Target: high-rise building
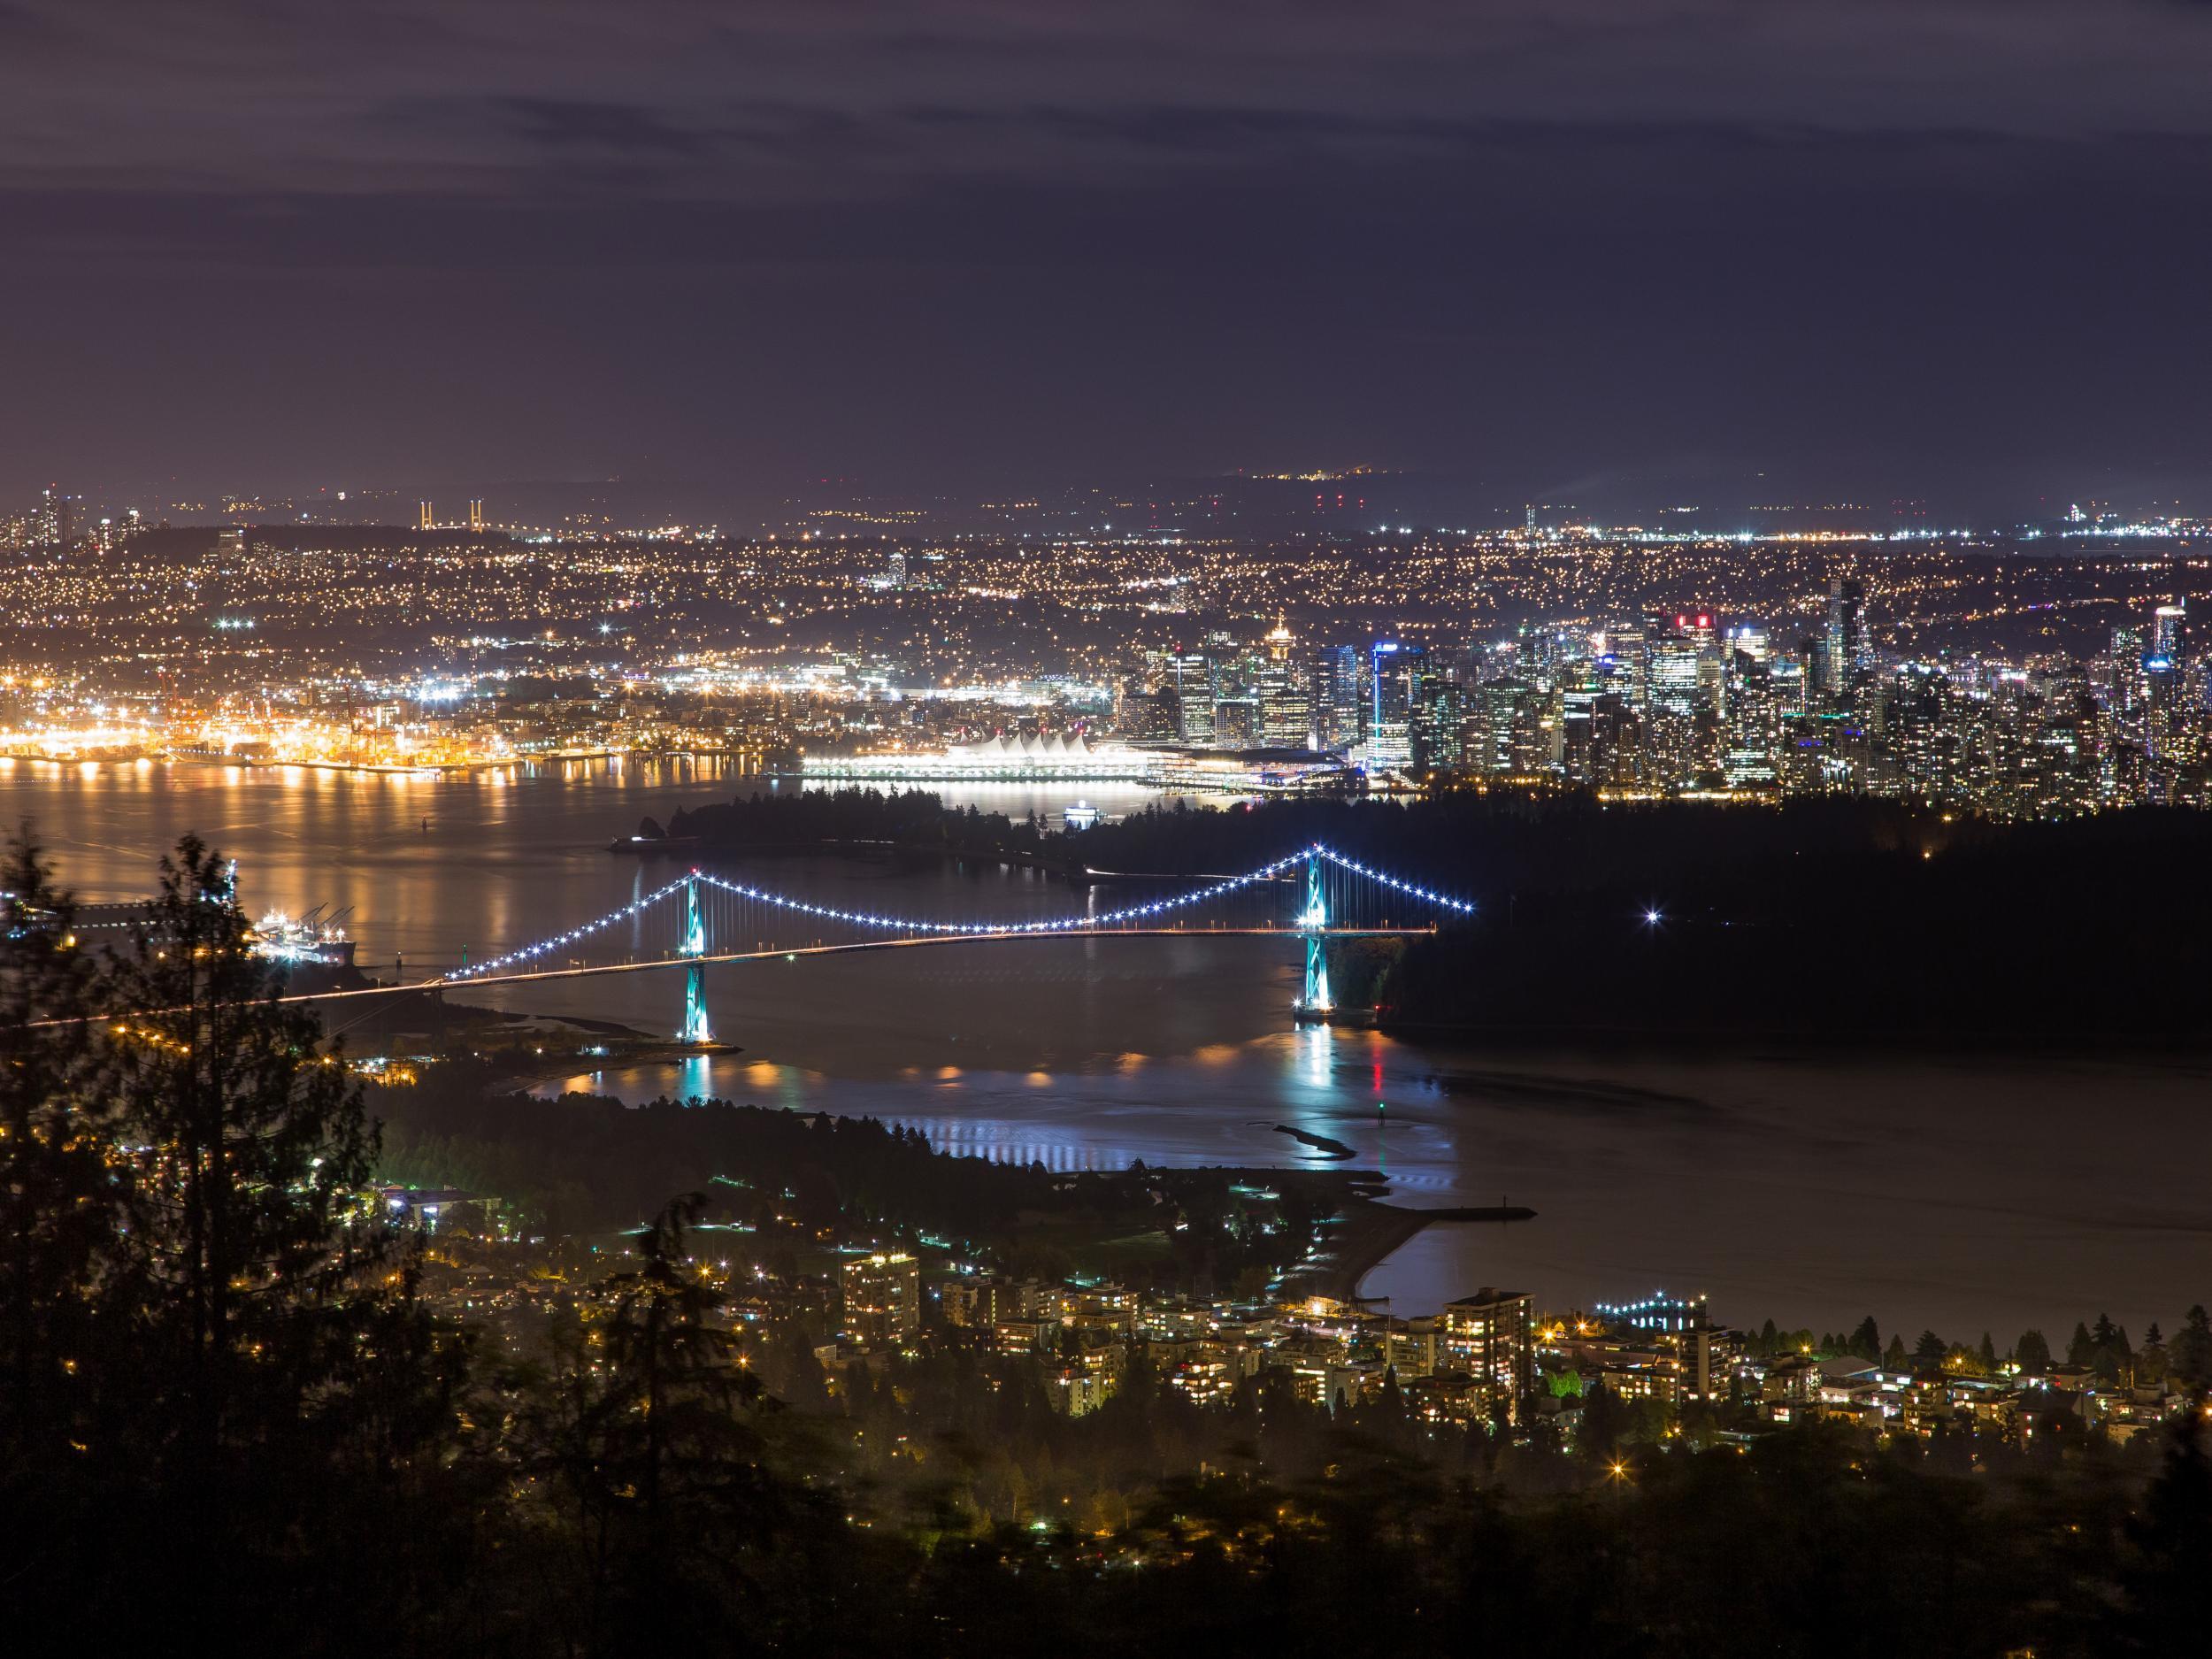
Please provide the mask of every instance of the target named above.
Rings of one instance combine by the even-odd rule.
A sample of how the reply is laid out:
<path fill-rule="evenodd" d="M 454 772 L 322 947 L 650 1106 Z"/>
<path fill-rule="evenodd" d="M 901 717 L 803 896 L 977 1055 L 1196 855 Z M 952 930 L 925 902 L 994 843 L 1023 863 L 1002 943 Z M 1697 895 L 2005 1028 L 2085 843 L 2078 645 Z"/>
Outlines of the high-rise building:
<path fill-rule="evenodd" d="M 1514 1407 L 1532 1390 L 1534 1379 L 1534 1326 L 1532 1298 L 1525 1293 L 1486 1287 L 1448 1304 L 1443 1310 L 1443 1337 L 1440 1367 L 1465 1373 L 1479 1382 L 1494 1400 L 1502 1400 Z"/>
<path fill-rule="evenodd" d="M 1410 715 L 1412 764 L 1421 771 L 1459 768 L 1464 761 L 1465 703 L 1461 686 L 1447 675 L 1432 673 L 1422 676 L 1417 684 Z"/>
<path fill-rule="evenodd" d="M 1648 640 L 1647 700 L 1651 707 L 1686 719 L 1696 713 L 1700 687 L 1700 642 L 1689 617 L 1678 617 L 1674 626 Z M 1709 618 L 1704 632 L 1710 634 Z"/>
<path fill-rule="evenodd" d="M 2152 631 L 2147 652 L 2147 668 L 2154 665 L 2170 666 L 2179 664 L 2184 657 L 2186 615 L 2185 604 L 2158 606 L 2154 612 Z"/>
<path fill-rule="evenodd" d="M 1648 710 L 1648 636 L 1656 630 L 1655 619 L 1642 622 L 1617 624 L 1607 629 L 1599 652 L 1597 666 L 1632 711 L 1640 716 Z"/>
<path fill-rule="evenodd" d="M 2175 767 L 2187 757 L 2193 733 L 2186 705 L 2185 612 L 2182 604 L 2156 607 L 2140 667 L 2144 692 L 2143 737 L 2149 773 L 2150 799 L 2166 803 L 2175 799 Z"/>
<path fill-rule="evenodd" d="M 1368 680 L 1364 654 L 1357 645 L 1340 645 L 1325 649 L 1321 658 L 1317 711 L 1323 749 L 1348 752 L 1363 743 L 1365 734 Z"/>
<path fill-rule="evenodd" d="M 1821 688 L 1834 705 L 1847 704 L 1871 676 L 1874 662 L 1864 583 L 1857 578 L 1839 577 L 1831 580 L 1822 663 L 1824 678 Z"/>
<path fill-rule="evenodd" d="M 1260 741 L 1268 747 L 1304 749 L 1315 746 L 1316 735 L 1312 690 L 1313 678 L 1286 622 L 1280 620 L 1265 638 L 1266 658 L 1254 680 L 1260 709 Z"/>
<path fill-rule="evenodd" d="M 1774 676 L 1764 657 L 1755 658 L 1740 646 L 1731 656 L 1725 689 L 1721 769 L 1724 780 L 1732 788 L 1772 786 L 1779 780 L 1777 751 L 1780 743 L 1782 707 Z"/>
<path fill-rule="evenodd" d="M 1210 656 L 1202 651 L 1176 652 L 1168 656 L 1164 663 L 1167 681 L 1176 694 L 1179 739 L 1187 744 L 1209 745 L 1216 741 L 1215 712 L 1217 695 L 1216 665 Z"/>
<path fill-rule="evenodd" d="M 1212 742 L 1223 749 L 1245 749 L 1257 747 L 1265 741 L 1263 734 L 1263 704 L 1256 694 L 1217 697 L 1214 705 Z"/>
<path fill-rule="evenodd" d="M 35 545 L 65 547 L 74 541 L 77 533 L 76 503 L 73 497 L 57 488 L 50 487 L 43 491 L 38 507 L 32 516 L 31 540 Z"/>
<path fill-rule="evenodd" d="M 2141 629 L 2129 625 L 2113 627 L 2110 634 L 2108 657 L 2109 676 L 2107 690 L 2116 709 L 2132 709 L 2139 700 L 2139 685 L 2136 682 L 2146 651 Z"/>
<path fill-rule="evenodd" d="M 1425 647 L 1380 639 L 1371 645 L 1369 721 L 1364 760 L 1370 771 L 1402 769 L 1413 764 L 1413 721 L 1426 664 Z"/>
<path fill-rule="evenodd" d="M 920 1321 L 919 1263 L 906 1253 L 880 1253 L 846 1263 L 841 1271 L 845 1333 L 867 1345 L 896 1342 L 918 1329 Z"/>

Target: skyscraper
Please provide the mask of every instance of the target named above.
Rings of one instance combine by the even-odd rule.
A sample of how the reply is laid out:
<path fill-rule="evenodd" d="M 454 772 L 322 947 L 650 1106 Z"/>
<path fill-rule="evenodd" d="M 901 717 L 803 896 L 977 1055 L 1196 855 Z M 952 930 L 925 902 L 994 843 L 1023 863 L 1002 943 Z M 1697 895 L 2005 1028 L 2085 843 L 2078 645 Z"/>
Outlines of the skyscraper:
<path fill-rule="evenodd" d="M 1674 628 L 1648 641 L 1647 697 L 1651 707 L 1687 719 L 1695 712 L 1700 683 L 1700 643 L 1686 618 L 1678 618 Z"/>
<path fill-rule="evenodd" d="M 1363 652 L 1356 644 L 1330 647 L 1322 657 L 1317 713 L 1323 748 L 1348 752 L 1363 742 L 1365 730 L 1368 682 Z"/>
<path fill-rule="evenodd" d="M 1187 744 L 1210 744 L 1216 741 L 1216 675 L 1212 658 L 1203 651 L 1177 651 L 1165 658 L 1166 679 L 1176 693 L 1178 710 L 1178 736 Z"/>
<path fill-rule="evenodd" d="M 1847 704 L 1871 675 L 1873 657 L 1864 583 L 1857 578 L 1839 577 L 1831 580 L 1823 661 L 1824 682 L 1821 688 L 1836 704 Z"/>
<path fill-rule="evenodd" d="M 1370 770 L 1402 769 L 1413 764 L 1412 723 L 1426 657 L 1425 648 L 1380 639 L 1371 644 L 1369 720 L 1365 760 Z"/>
<path fill-rule="evenodd" d="M 1265 638 L 1266 659 L 1255 680 L 1260 710 L 1261 742 L 1271 748 L 1311 748 L 1315 735 L 1312 680 L 1286 623 L 1280 620 Z"/>

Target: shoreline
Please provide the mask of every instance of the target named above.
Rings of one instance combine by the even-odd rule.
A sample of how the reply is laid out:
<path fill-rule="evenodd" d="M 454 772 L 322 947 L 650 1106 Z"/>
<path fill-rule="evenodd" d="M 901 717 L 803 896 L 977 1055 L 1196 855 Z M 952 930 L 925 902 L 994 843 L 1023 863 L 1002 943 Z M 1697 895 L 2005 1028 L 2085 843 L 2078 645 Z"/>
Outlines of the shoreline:
<path fill-rule="evenodd" d="M 600 749 L 465 760 L 405 763 L 355 762 L 326 759 L 281 759 L 169 751 L 84 756 L 61 756 L 19 751 L 0 751 L 0 760 L 58 767 L 152 765 L 238 768 L 260 771 L 301 770 L 402 778 L 442 778 L 521 766 L 670 759 L 727 760 L 740 757 L 735 751 L 703 749 L 656 750 Z"/>
<path fill-rule="evenodd" d="M 1356 1200 L 1342 1212 L 1345 1218 L 1323 1260 L 1285 1278 L 1284 1292 L 1321 1296 L 1352 1307 L 1365 1302 L 1358 1294 L 1361 1282 L 1429 1226 L 1486 1222 L 1502 1225 L 1536 1218 L 1536 1211 L 1523 1206 L 1411 1208 L 1368 1196 Z"/>
<path fill-rule="evenodd" d="M 1377 1198 L 1358 1198 L 1347 1204 L 1321 1260 L 1286 1275 L 1282 1287 L 1284 1295 L 1314 1295 L 1349 1305 L 1356 1301 L 1358 1285 L 1365 1277 L 1427 1226 L 1432 1217 L 1425 1212 L 1392 1204 Z"/>

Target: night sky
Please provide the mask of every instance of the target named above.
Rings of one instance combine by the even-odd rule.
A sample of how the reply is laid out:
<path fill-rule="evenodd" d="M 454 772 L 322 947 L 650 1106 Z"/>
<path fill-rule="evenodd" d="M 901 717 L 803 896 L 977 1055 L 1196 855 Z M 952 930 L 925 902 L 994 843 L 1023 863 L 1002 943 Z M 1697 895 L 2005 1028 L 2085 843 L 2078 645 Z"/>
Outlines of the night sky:
<path fill-rule="evenodd" d="M 1361 4 L 787 2 L 0 0 L 0 509 L 50 480 L 95 491 L 390 484 L 480 490 L 496 480 L 622 475 L 702 480 L 746 503 L 830 472 L 887 490 L 976 490 L 1143 473 L 1366 464 L 1467 474 L 1497 493 L 1635 507 L 1719 479 L 1748 500 L 1923 495 L 1965 511 L 2027 511 L 2039 495 L 2170 496 L 2212 511 L 2212 4 L 2187 0 L 1372 0 Z"/>

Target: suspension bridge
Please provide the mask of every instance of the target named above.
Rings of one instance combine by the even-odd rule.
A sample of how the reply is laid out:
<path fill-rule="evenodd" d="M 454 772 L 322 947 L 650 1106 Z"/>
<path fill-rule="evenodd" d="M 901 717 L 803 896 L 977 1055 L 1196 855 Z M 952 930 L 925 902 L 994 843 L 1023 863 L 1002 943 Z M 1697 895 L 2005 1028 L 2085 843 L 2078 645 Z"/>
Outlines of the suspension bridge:
<path fill-rule="evenodd" d="M 864 910 L 694 870 L 604 914 L 432 978 L 405 985 L 320 993 L 288 1000 L 319 1001 L 400 992 L 515 985 L 604 974 L 682 969 L 685 993 L 677 1040 L 701 1046 L 716 1041 L 708 1001 L 706 969 L 711 965 L 868 950 L 1065 939 L 1261 936 L 1296 941 L 1302 949 L 1303 974 L 1292 1012 L 1297 1020 L 1325 1020 L 1333 1010 L 1326 946 L 1333 940 L 1429 933 L 1442 921 L 1472 915 L 1474 905 L 1316 845 L 1240 874 L 1134 903 L 1101 906 L 1094 886 L 1083 908 L 1056 915 L 949 919 Z"/>

